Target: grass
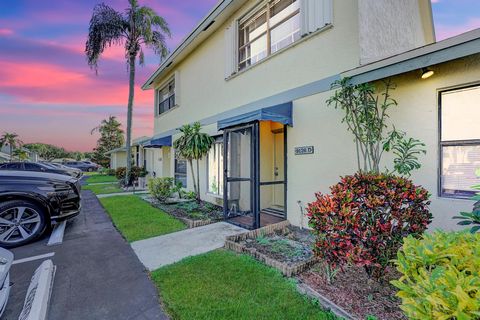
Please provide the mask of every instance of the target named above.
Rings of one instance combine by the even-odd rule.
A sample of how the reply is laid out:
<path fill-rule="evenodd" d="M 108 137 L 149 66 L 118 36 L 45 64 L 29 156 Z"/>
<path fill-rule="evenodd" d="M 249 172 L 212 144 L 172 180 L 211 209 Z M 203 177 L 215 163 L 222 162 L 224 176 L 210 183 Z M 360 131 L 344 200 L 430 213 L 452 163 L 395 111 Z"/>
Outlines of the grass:
<path fill-rule="evenodd" d="M 101 194 L 106 194 L 123 192 L 123 190 L 115 183 L 111 184 L 87 185 L 85 185 L 81 188 L 84 190 L 90 190 L 96 194 L 98 195 Z"/>
<path fill-rule="evenodd" d="M 86 183 L 88 184 L 97 183 L 116 182 L 118 181 L 116 177 L 114 176 L 104 175 L 96 174 L 94 175 L 89 175 L 87 178 Z"/>
<path fill-rule="evenodd" d="M 127 240 L 131 242 L 178 231 L 185 229 L 185 225 L 180 221 L 160 210 L 152 206 L 135 195 L 130 196 L 116 196 L 100 199 L 100 201 L 112 219 L 115 225 Z"/>
<path fill-rule="evenodd" d="M 152 272 L 151 276 L 159 291 L 163 302 L 172 319 L 336 319 L 331 313 L 324 311 L 315 303 L 297 292 L 293 282 L 284 278 L 277 270 L 268 267 L 245 255 L 240 255 L 224 250 L 218 250 L 203 255 L 187 258 L 173 265 L 167 266 Z"/>

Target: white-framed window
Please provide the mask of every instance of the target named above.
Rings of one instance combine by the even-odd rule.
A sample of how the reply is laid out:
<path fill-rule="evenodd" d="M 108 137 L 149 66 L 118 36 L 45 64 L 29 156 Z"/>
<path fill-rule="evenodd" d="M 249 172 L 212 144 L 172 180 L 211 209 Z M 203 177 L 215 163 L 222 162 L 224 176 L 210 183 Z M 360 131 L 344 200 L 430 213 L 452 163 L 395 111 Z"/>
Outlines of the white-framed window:
<path fill-rule="evenodd" d="M 185 189 L 187 186 L 187 161 L 184 159 L 179 158 L 175 155 L 174 164 L 174 178 L 176 183 L 180 182 Z"/>
<path fill-rule="evenodd" d="M 304 36 L 317 31 L 332 23 L 333 11 L 333 0 L 263 0 L 255 7 L 232 22 L 227 28 L 225 32 L 225 79 L 238 72 L 244 70 L 281 50 L 290 46 Z"/>
<path fill-rule="evenodd" d="M 171 79 L 167 84 L 157 91 L 157 98 L 158 104 L 157 115 L 160 115 L 171 109 L 176 105 L 175 90 L 175 79 Z"/>
<path fill-rule="evenodd" d="M 242 70 L 249 66 L 254 64 L 272 54 L 300 39 L 301 32 L 300 7 L 299 0 L 271 0 L 262 5 L 250 14 L 240 20 L 238 27 L 238 70 Z"/>
<path fill-rule="evenodd" d="M 465 87 L 442 91 L 439 93 L 440 123 L 440 162 L 441 174 L 439 184 L 440 196 L 464 198 L 470 197 L 476 192 L 471 186 L 480 185 L 480 179 L 477 175 L 480 170 L 480 128 L 478 125 L 478 119 L 480 119 L 480 85 L 473 85 Z"/>
<path fill-rule="evenodd" d="M 207 164 L 208 162 L 207 171 L 207 192 L 219 196 L 223 196 L 223 141 L 221 138 L 217 138 L 215 142 L 209 152 L 207 156 Z"/>

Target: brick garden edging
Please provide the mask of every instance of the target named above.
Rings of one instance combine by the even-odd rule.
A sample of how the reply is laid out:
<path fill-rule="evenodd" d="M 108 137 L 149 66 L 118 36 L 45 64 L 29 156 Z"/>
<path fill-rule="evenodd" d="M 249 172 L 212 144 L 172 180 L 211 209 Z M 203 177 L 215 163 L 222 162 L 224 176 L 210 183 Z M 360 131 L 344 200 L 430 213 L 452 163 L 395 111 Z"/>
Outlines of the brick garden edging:
<path fill-rule="evenodd" d="M 295 275 L 307 269 L 315 263 L 316 259 L 313 257 L 308 260 L 291 265 L 271 258 L 253 248 L 248 248 L 238 242 L 248 239 L 256 239 L 257 237 L 271 234 L 277 231 L 285 230 L 290 224 L 290 222 L 286 220 L 281 222 L 263 227 L 258 229 L 232 236 L 227 237 L 224 246 L 227 249 L 240 253 L 245 253 L 250 255 L 267 265 L 276 268 L 285 276 L 290 277 Z"/>
<path fill-rule="evenodd" d="M 257 251 L 253 248 L 248 248 L 238 242 L 240 242 L 249 239 L 255 239 L 260 236 L 268 235 L 280 230 L 285 230 L 290 224 L 288 220 L 263 227 L 262 228 L 239 234 L 227 237 L 225 243 L 224 247 L 235 252 L 248 254 L 266 265 L 276 268 L 284 275 L 288 277 L 291 277 L 301 272 L 306 270 L 318 261 L 313 257 L 306 261 L 291 265 L 276 260 L 269 257 L 264 254 Z M 340 318 L 348 320 L 357 320 L 346 311 L 304 283 L 299 283 L 297 286 L 297 291 L 313 299 L 317 300 L 324 309 L 330 311 Z"/>
<path fill-rule="evenodd" d="M 324 309 L 330 311 L 334 314 L 341 319 L 352 320 L 359 320 L 353 317 L 352 315 L 336 304 L 306 284 L 301 282 L 297 284 L 297 291 L 309 297 L 318 301 L 322 305 Z"/>

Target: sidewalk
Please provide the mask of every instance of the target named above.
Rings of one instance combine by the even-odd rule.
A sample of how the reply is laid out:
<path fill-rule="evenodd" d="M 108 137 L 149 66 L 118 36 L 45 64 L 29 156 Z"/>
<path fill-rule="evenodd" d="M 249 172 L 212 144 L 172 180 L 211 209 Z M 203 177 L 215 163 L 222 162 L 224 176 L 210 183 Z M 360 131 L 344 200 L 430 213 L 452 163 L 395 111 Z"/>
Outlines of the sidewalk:
<path fill-rule="evenodd" d="M 153 271 L 163 266 L 177 262 L 187 257 L 202 254 L 223 247 L 226 237 L 228 236 L 246 232 L 247 230 L 225 222 L 219 222 L 213 224 L 181 231 L 148 239 L 133 242 L 130 244 L 140 260 L 148 270 Z"/>

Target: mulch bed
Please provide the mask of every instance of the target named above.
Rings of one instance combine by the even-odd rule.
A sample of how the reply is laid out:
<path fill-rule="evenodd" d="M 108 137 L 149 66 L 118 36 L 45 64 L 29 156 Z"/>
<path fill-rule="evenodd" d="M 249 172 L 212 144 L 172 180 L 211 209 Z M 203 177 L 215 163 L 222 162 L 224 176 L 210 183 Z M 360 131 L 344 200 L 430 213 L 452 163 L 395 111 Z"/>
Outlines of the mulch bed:
<path fill-rule="evenodd" d="M 223 220 L 223 208 L 219 206 L 207 202 L 201 201 L 198 204 L 195 200 L 176 203 L 162 203 L 148 195 L 141 197 L 155 207 L 185 222 L 188 226 L 190 228 L 201 226 Z"/>
<path fill-rule="evenodd" d="M 360 319 L 364 319 L 369 315 L 382 319 L 394 320 L 401 319 L 407 319 L 399 308 L 400 300 L 395 296 L 396 290 L 388 281 L 401 277 L 396 270 L 392 268 L 388 268 L 384 279 L 381 281 L 370 279 L 363 268 L 355 267 L 346 267 L 343 271 L 339 270 L 332 283 L 328 283 L 322 263 L 318 263 L 309 270 L 305 271 L 298 276 L 299 279 L 313 289 L 350 313 L 355 317 Z"/>
<path fill-rule="evenodd" d="M 258 237 L 254 239 L 249 238 L 239 243 L 242 244 L 247 248 L 252 248 L 268 257 L 287 264 L 293 264 L 309 260 L 313 257 L 312 248 L 314 242 L 314 238 L 309 231 L 289 225 L 285 229 L 277 230 L 270 234 Z"/>

